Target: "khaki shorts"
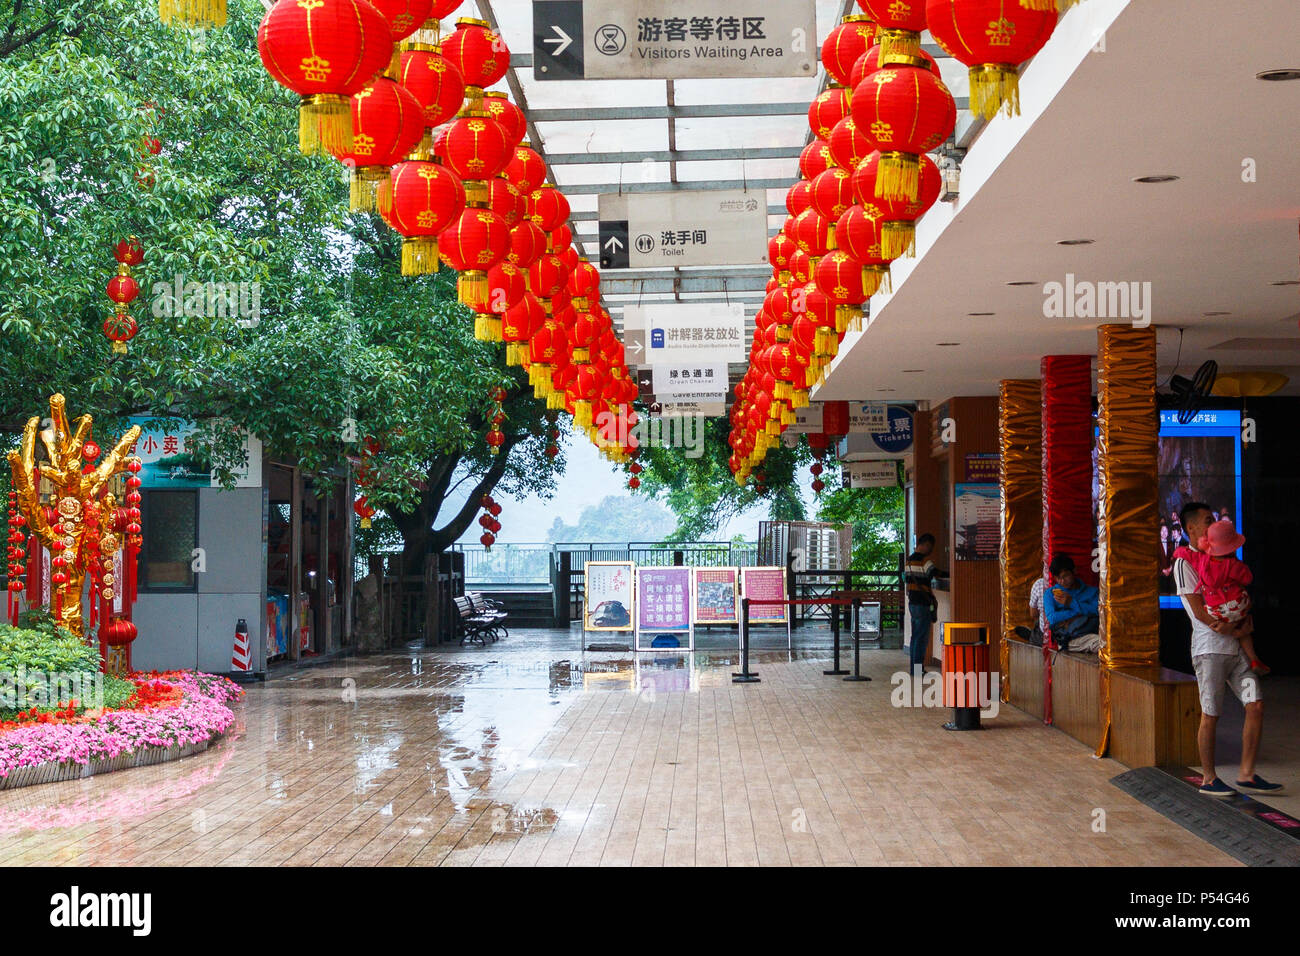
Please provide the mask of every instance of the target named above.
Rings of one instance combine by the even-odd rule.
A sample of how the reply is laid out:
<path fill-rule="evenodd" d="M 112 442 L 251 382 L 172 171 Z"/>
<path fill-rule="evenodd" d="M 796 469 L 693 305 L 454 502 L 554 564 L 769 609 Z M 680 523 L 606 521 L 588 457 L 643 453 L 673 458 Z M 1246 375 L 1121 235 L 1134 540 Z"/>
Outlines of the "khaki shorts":
<path fill-rule="evenodd" d="M 1243 704 L 1262 700 L 1259 678 L 1251 671 L 1249 661 L 1244 653 L 1240 652 L 1236 655 L 1220 654 L 1201 655 L 1193 658 L 1194 669 L 1198 684 L 1201 709 L 1204 714 L 1214 717 L 1220 716 L 1224 687 L 1228 686 Z"/>

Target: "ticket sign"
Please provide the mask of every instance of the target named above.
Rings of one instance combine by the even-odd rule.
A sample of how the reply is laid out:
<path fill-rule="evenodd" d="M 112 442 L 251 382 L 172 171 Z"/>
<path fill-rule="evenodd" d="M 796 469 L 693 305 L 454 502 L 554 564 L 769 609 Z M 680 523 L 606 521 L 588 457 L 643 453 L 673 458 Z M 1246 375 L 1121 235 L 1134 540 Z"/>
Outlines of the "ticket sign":
<path fill-rule="evenodd" d="M 759 265 L 767 262 L 768 221 L 765 191 L 726 190 L 672 191 L 673 192 L 605 194 L 598 196 L 599 243 L 602 269 L 614 269 L 727 265 Z"/>
<path fill-rule="evenodd" d="M 742 592 L 744 597 L 751 600 L 786 600 L 786 569 L 781 567 L 747 567 L 741 569 Z M 749 609 L 749 619 L 751 623 L 761 624 L 768 623 L 787 624 L 789 607 L 784 604 L 757 604 L 751 603 Z"/>
<path fill-rule="evenodd" d="M 643 306 L 628 306 L 624 313 L 645 324 L 647 345 L 645 364 L 650 365 L 691 365 L 693 369 L 699 363 L 740 363 L 746 361 L 745 316 L 743 303 L 657 303 Z"/>
<path fill-rule="evenodd" d="M 640 567 L 636 569 L 637 593 L 637 622 L 639 631 L 656 632 L 684 632 L 690 630 L 691 594 L 691 568 L 682 566 L 664 567 Z"/>
<path fill-rule="evenodd" d="M 717 568 L 694 568 L 695 595 L 694 600 L 694 616 L 697 624 L 738 624 L 738 583 L 739 569 L 735 567 Z"/>
<path fill-rule="evenodd" d="M 534 78 L 538 80 L 625 79 L 633 78 L 668 79 L 740 77 L 811 77 L 817 72 L 816 0 L 705 0 L 687 5 L 678 0 L 533 0 Z"/>
<path fill-rule="evenodd" d="M 584 577 L 584 629 L 592 631 L 633 631 L 632 615 L 635 609 L 632 562 L 586 562 Z"/>

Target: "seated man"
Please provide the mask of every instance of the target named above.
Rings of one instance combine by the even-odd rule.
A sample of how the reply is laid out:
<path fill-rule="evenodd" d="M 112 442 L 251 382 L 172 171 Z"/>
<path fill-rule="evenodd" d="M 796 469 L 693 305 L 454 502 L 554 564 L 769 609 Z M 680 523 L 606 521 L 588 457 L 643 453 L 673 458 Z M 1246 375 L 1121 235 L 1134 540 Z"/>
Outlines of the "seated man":
<path fill-rule="evenodd" d="M 1015 633 L 1025 641 L 1036 646 L 1042 646 L 1047 628 L 1043 597 L 1045 589 L 1051 584 L 1045 575 L 1038 578 L 1032 586 L 1028 602 L 1029 608 L 1034 617 L 1034 626 L 1032 630 L 1028 627 L 1019 625 L 1014 628 Z"/>
<path fill-rule="evenodd" d="M 1097 632 L 1099 628 L 1097 589 L 1085 584 L 1076 577 L 1074 561 L 1068 555 L 1058 554 L 1053 557 L 1049 569 L 1055 585 L 1044 590 L 1044 612 L 1055 643 L 1064 650 L 1072 638 Z"/>

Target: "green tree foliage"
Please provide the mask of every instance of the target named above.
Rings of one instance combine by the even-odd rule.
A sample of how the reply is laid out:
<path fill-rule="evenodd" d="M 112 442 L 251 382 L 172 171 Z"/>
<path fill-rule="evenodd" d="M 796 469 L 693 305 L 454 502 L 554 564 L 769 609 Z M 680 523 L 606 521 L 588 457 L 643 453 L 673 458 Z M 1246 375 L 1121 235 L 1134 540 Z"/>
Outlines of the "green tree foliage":
<path fill-rule="evenodd" d="M 837 524 L 851 524 L 853 529 L 852 567 L 863 570 L 885 570 L 894 568 L 904 548 L 905 518 L 904 491 L 898 488 L 873 488 L 843 489 L 837 488 L 823 493 L 819 501 L 817 520 Z M 830 486 L 829 476 L 822 476 Z"/>
<path fill-rule="evenodd" d="M 156 5 L 129 0 L 16 0 L 8 15 L 0 11 L 0 285 L 0 437 L 13 435 L 53 391 L 63 391 L 74 414 L 93 413 L 101 438 L 117 432 L 128 414 L 168 415 L 201 421 L 197 448 L 223 477 L 240 463 L 239 427 L 260 436 L 270 454 L 325 477 L 370 436 L 381 444 L 370 502 L 389 511 L 411 554 L 446 548 L 472 523 L 480 496 L 495 487 L 548 494 L 564 461 L 545 458 L 547 420 L 518 371 L 505 369 L 500 349 L 474 341 L 468 312 L 455 303 L 452 272 L 413 280 L 400 277 L 399 238 L 373 215 L 348 213 L 344 169 L 329 157 L 303 157 L 297 149 L 296 97 L 273 82 L 260 64 L 254 33 L 265 11 L 258 0 L 230 0 L 228 26 L 199 33 L 160 26 Z M 146 260 L 133 271 L 142 291 L 131 310 L 141 327 L 126 356 L 113 355 L 100 327 L 112 308 L 103 289 L 116 268 L 112 246 L 132 233 L 140 237 Z M 168 299 L 177 283 L 257 283 L 259 310 L 253 318 Z M 493 458 L 483 442 L 491 410 L 488 394 L 497 385 L 508 386 L 506 447 Z M 456 491 L 464 506 L 440 516 L 444 499 Z M 162 146 L 156 156 L 143 147 L 152 138 Z"/>
<path fill-rule="evenodd" d="M 676 519 L 669 510 L 657 502 L 644 496 L 607 496 L 597 504 L 583 510 L 576 524 L 566 524 L 557 516 L 548 532 L 547 540 L 554 543 L 627 542 L 657 542 L 666 539 L 674 530 Z"/>
<path fill-rule="evenodd" d="M 763 476 L 762 486 L 752 480 L 743 488 L 737 484 L 728 466 L 731 451 L 727 439 L 730 428 L 729 419 L 706 419 L 702 456 L 696 455 L 687 447 L 643 447 L 639 461 L 645 466 L 641 491 L 664 501 L 677 517 L 678 523 L 670 540 L 710 540 L 734 517 L 761 502 L 768 502 L 771 520 L 807 520 L 807 514 L 795 471 L 811 462 L 811 453 L 803 442 L 793 449 L 778 445 L 770 450 L 760 470 Z"/>

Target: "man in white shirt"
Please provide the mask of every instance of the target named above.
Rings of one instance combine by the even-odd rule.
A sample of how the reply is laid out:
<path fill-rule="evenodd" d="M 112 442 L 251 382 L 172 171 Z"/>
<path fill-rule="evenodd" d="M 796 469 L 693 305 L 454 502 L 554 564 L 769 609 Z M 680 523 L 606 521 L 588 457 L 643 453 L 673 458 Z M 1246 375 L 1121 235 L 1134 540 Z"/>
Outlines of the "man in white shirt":
<path fill-rule="evenodd" d="M 1176 588 L 1191 622 L 1191 655 L 1199 690 L 1202 715 L 1198 732 L 1198 746 L 1202 767 L 1201 793 L 1217 797 L 1231 797 L 1239 790 L 1251 793 L 1277 793 L 1283 789 L 1281 785 L 1267 782 L 1255 773 L 1255 763 L 1262 732 L 1263 708 L 1258 679 L 1251 670 L 1249 659 L 1241 648 L 1236 625 L 1213 619 L 1206 610 L 1196 569 L 1184 556 L 1174 559 L 1172 572 Z M 1245 712 L 1241 763 L 1235 790 L 1217 777 L 1215 762 L 1216 731 L 1225 685 L 1243 702 Z M 1180 519 L 1193 551 L 1213 520 L 1212 508 L 1194 501 L 1183 506 Z"/>
<path fill-rule="evenodd" d="M 1046 576 L 1042 576 L 1036 580 L 1031 589 L 1028 604 L 1031 611 L 1035 616 L 1035 626 L 1033 630 L 1023 626 L 1018 626 L 1013 630 L 1024 640 L 1037 646 L 1042 644 L 1047 630 L 1047 624 L 1044 606 L 1044 592 L 1049 583 Z"/>

